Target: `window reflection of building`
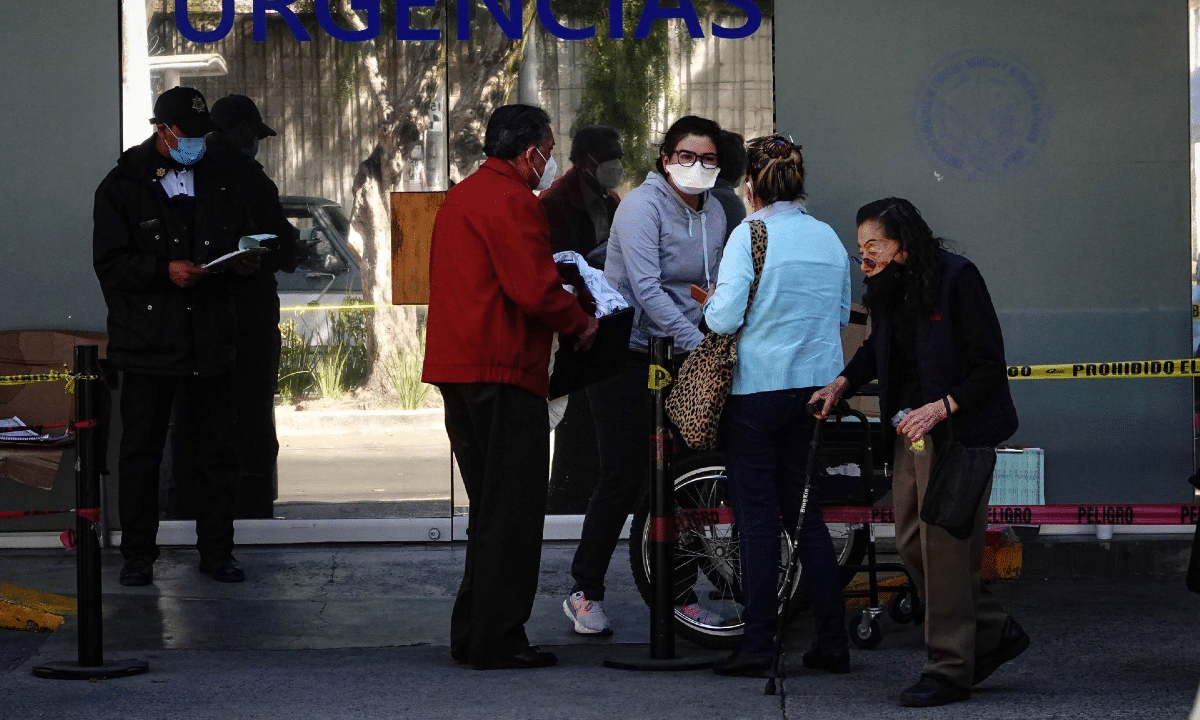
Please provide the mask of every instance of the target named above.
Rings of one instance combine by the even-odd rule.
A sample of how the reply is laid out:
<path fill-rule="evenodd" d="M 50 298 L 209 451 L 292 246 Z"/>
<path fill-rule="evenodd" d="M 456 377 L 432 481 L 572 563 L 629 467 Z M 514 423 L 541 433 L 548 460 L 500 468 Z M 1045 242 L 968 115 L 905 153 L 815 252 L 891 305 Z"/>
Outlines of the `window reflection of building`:
<path fill-rule="evenodd" d="M 320 30 L 314 15 L 295 10 L 310 32 L 311 41 L 299 42 L 280 18 L 267 14 L 267 40 L 252 41 L 252 3 L 236 2 L 234 27 L 221 41 L 200 46 L 185 40 L 176 29 L 175 0 L 123 0 L 123 7 L 138 6 L 149 28 L 144 39 L 125 37 L 127 48 L 146 47 L 145 55 L 157 57 L 191 55 L 223 58 L 224 74 L 208 77 L 212 64 L 197 72 L 172 67 L 172 80 L 195 87 L 213 100 L 232 92 L 253 97 L 279 135 L 258 157 L 284 193 L 330 198 L 348 208 L 358 166 L 370 156 L 377 138 L 378 110 L 364 74 L 356 71 L 361 51 L 354 43 L 339 42 Z M 772 26 L 769 16 L 751 37 L 724 41 L 710 36 L 693 40 L 679 27 L 673 34 L 671 57 L 672 93 L 682 106 L 660 107 L 659 131 L 683 110 L 711 118 L 747 137 L 773 132 Z M 552 116 L 558 136 L 569 137 L 585 83 L 584 42 L 557 40 L 542 33 L 537 44 L 538 101 Z M 399 190 L 439 190 L 448 188 L 447 168 L 454 177 L 474 169 L 476 158 L 448 157 L 446 117 L 461 99 L 451 94 L 448 107 L 440 96 L 430 107 L 427 129 L 414 147 L 420 148 L 421 163 L 405 162 Z M 381 69 L 386 78 L 404 78 L 407 54 L 421 43 L 376 42 Z M 462 87 L 476 69 L 454 52 L 442 73 L 448 73 L 451 88 Z M 567 148 L 562 143 L 556 151 L 559 167 L 567 167 Z M 201 23 L 198 3 L 190 3 L 196 23 Z M 147 88 L 146 107 L 156 88 Z M 126 104 L 134 104 L 136 99 L 126 92 Z"/>

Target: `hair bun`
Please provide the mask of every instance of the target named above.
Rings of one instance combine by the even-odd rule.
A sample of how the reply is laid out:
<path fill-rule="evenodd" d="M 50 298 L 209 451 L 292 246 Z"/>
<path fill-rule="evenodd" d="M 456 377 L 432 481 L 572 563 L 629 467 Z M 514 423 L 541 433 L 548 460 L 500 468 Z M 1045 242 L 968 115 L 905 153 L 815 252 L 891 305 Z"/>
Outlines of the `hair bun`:
<path fill-rule="evenodd" d="M 751 149 L 757 151 L 767 158 L 774 159 L 781 159 L 788 158 L 801 149 L 801 146 L 795 144 L 788 138 L 782 135 L 776 134 L 758 139 L 751 144 Z"/>

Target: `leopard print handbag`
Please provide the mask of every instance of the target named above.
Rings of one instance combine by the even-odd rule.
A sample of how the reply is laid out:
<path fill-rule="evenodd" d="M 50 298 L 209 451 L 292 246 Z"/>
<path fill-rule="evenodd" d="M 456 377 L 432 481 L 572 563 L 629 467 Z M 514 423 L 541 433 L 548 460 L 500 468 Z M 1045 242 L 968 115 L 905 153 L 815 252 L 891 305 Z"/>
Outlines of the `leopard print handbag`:
<path fill-rule="evenodd" d="M 714 447 L 721 413 L 732 384 L 732 374 L 737 362 L 737 343 L 741 330 L 729 335 L 709 332 L 684 362 L 666 400 L 666 412 L 688 447 L 694 450 L 708 450 Z M 751 246 L 754 275 L 748 294 L 746 313 L 747 317 L 754 299 L 761 276 L 767 247 L 767 232 L 765 224 L 760 220 L 751 221 Z"/>

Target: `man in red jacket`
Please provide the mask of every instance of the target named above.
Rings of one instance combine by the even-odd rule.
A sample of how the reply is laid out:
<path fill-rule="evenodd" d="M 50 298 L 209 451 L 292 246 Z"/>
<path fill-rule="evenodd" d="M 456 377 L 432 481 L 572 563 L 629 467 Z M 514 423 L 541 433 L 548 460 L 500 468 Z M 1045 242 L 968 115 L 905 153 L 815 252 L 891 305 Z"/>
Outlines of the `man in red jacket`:
<path fill-rule="evenodd" d="M 533 190 L 547 187 L 556 172 L 551 155 L 554 139 L 549 116 L 538 107 L 508 104 L 493 112 L 486 129 L 484 151 L 489 157 L 477 171 L 450 190 L 435 219 L 430 260 L 430 296 L 423 381 L 439 386 L 444 401 L 446 429 L 470 500 L 468 538 L 464 574 L 451 616 L 451 657 L 479 669 L 544 667 L 556 664 L 556 656 L 530 645 L 523 626 L 530 616 L 538 582 L 549 467 L 548 370 L 553 332 L 578 337 L 577 347 L 589 347 L 599 325 L 563 286 L 552 259 L 548 224 Z"/>

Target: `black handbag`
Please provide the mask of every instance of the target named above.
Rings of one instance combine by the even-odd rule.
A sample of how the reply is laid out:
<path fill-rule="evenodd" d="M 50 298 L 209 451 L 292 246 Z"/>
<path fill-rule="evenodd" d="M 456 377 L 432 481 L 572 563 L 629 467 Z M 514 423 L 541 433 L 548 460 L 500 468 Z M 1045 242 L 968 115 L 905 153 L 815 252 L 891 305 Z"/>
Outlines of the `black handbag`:
<path fill-rule="evenodd" d="M 947 411 L 946 421 L 949 441 L 940 456 L 930 478 L 922 504 L 920 515 L 921 521 L 944 528 L 957 539 L 966 539 L 972 534 L 978 509 L 990 487 L 997 457 L 994 447 L 966 447 L 954 439 L 949 402 L 943 398 Z"/>
<path fill-rule="evenodd" d="M 1193 592 L 1200 593 L 1200 524 L 1198 524 L 1193 536 L 1193 540 L 1186 577 L 1186 585 L 1187 589 Z M 1200 490 L 1200 468 L 1198 472 L 1190 477 L 1189 482 L 1198 490 Z"/>

